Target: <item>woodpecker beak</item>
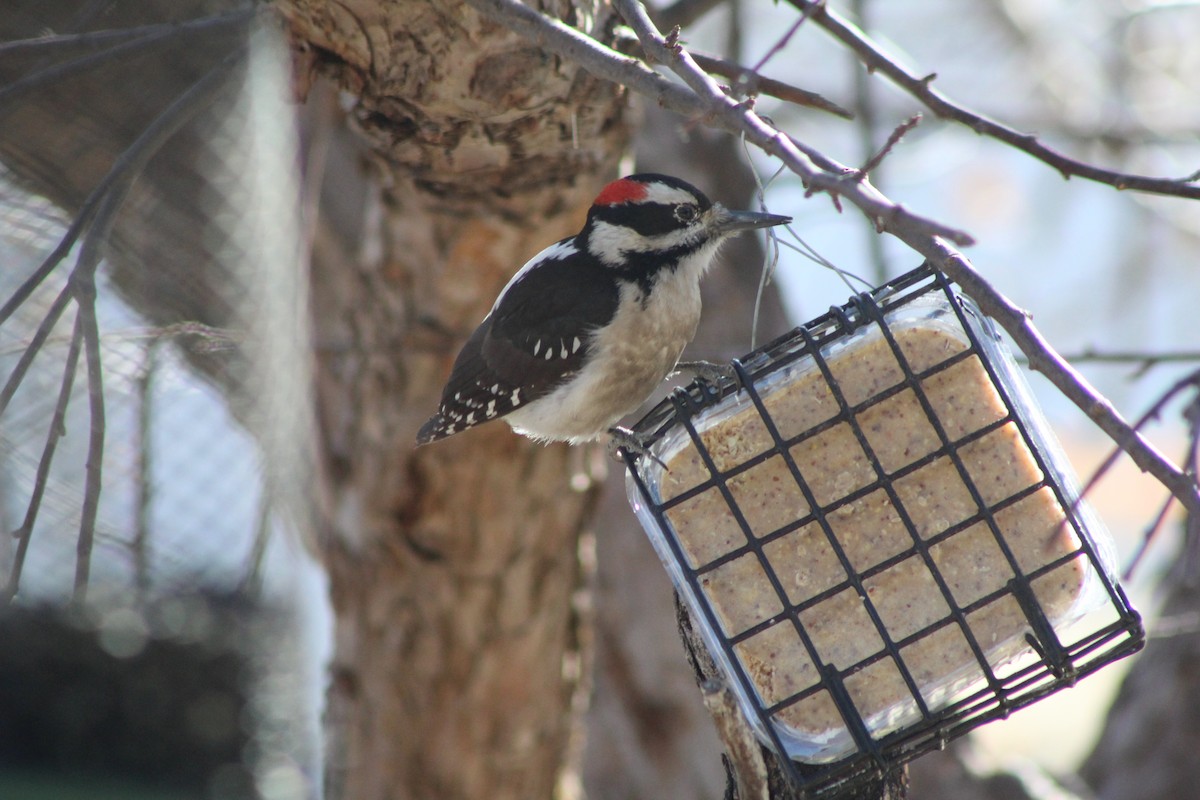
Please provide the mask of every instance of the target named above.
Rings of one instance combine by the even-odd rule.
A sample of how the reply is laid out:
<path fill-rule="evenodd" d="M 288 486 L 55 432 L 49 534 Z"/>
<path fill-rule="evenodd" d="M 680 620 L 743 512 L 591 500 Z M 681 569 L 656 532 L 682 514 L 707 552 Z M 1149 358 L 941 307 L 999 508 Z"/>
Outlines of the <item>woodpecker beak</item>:
<path fill-rule="evenodd" d="M 788 223 L 792 221 L 791 217 L 787 216 L 748 211 L 731 211 L 718 204 L 714 204 L 714 217 L 712 228 L 717 235 L 727 235 L 753 229 L 771 227 Z"/>

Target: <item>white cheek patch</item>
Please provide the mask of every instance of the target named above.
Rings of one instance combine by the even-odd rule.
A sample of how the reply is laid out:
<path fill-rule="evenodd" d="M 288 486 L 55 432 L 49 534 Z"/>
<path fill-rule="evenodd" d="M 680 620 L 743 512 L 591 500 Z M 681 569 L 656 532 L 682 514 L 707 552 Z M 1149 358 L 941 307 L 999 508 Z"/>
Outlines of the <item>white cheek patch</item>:
<path fill-rule="evenodd" d="M 694 241 L 701 231 L 697 228 L 683 229 L 649 237 L 640 235 L 631 229 L 599 220 L 593 226 L 588 241 L 588 250 L 609 266 L 620 266 L 624 263 L 625 253 L 632 252 L 665 251 Z"/>

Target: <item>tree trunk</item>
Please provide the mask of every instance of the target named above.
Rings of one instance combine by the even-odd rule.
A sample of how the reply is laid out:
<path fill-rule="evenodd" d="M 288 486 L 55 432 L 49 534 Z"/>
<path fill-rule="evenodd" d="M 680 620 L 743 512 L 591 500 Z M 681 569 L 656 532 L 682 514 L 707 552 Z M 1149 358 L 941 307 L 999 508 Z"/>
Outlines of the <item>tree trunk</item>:
<path fill-rule="evenodd" d="M 1081 774 L 1100 800 L 1148 800 L 1195 796 L 1200 780 L 1200 646 L 1200 518 L 1189 516 L 1179 558 L 1164 582 L 1165 601 L 1146 648 L 1129 672 L 1113 704 L 1099 742 L 1082 767 Z"/>
<path fill-rule="evenodd" d="M 539 249 L 580 228 L 589 203 L 627 145 L 623 93 L 475 16 L 459 3 L 285 3 L 293 36 L 317 68 L 355 96 L 351 116 L 368 146 L 355 160 L 333 97 L 318 89 L 310 100 L 309 182 L 321 182 L 323 215 L 314 236 L 313 279 L 327 535 L 320 546 L 331 584 L 336 633 L 329 717 L 333 726 L 329 781 L 333 796 L 352 798 L 549 798 L 568 759 L 574 697 L 582 685 L 581 618 L 572 600 L 583 578 L 576 543 L 596 497 L 594 488 L 571 489 L 579 457 L 564 447 L 538 447 L 493 424 L 414 452 L 416 427 L 432 412 L 456 351 L 512 273 Z M 549 8 L 602 37 L 611 23 L 605 6 Z"/>

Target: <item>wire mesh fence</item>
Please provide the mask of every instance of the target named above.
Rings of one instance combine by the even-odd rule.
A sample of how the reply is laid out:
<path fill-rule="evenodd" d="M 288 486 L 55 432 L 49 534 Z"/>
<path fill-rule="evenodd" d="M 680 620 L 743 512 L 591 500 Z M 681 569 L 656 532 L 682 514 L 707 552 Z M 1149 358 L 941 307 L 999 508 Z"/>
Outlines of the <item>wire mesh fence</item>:
<path fill-rule="evenodd" d="M 315 682 L 303 669 L 303 626 L 291 609 L 310 569 L 303 546 L 314 517 L 302 486 L 311 468 L 312 420 L 297 162 L 285 53 L 269 31 L 254 29 L 252 12 L 228 12 L 219 24 L 173 27 L 176 48 L 162 48 L 166 24 L 124 58 L 102 59 L 52 41 L 28 61 L 8 60 L 3 81 L 42 87 L 4 100 L 5 130 L 0 145 L 0 355 L 0 585 L 4 585 L 6 649 L 14 654 L 37 629 L 82 631 L 129 677 L 150 660 L 160 670 L 184 663 L 188 646 L 229 654 L 241 694 L 219 726 L 230 743 L 206 771 L 184 770 L 186 758 L 206 758 L 196 739 L 222 704 L 169 693 L 160 702 L 185 704 L 179 749 L 159 762 L 157 775 L 129 774 L 168 783 L 186 778 L 225 797 L 304 797 L 316 787 Z M 46 113 L 73 103 L 71 119 L 46 146 L 35 134 Z M 98 715 L 91 729 L 78 705 L 80 732 L 112 745 L 108 755 L 127 748 Z M 0 712 L 3 737 L 35 738 L 15 727 L 20 719 L 65 736 L 51 722 Z M 73 748 L 59 737 L 40 756 L 45 767 L 70 766 Z M 93 134 L 114 117 L 143 123 L 124 138 Z M 67 670 L 63 694 L 79 689 L 94 670 Z M 70 654 L 42 649 L 40 667 L 70 663 Z M 115 755 L 106 768 L 117 773 L 131 762 Z"/>

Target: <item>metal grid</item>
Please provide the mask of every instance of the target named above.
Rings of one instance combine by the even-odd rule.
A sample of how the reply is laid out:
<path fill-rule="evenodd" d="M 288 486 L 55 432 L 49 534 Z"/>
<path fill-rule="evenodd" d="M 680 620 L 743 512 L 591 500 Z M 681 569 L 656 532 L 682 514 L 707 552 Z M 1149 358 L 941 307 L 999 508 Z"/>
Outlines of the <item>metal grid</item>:
<path fill-rule="evenodd" d="M 715 387 L 700 382 L 677 391 L 639 422 L 636 430 L 654 442 L 682 426 L 703 461 L 710 479 L 665 501 L 647 483 L 637 455 L 624 452 L 632 482 L 679 571 L 672 571 L 681 591 L 721 652 L 719 659 L 747 698 L 759 697 L 736 652 L 737 645 L 781 621 L 792 626 L 820 675 L 820 682 L 773 703 L 752 702 L 760 728 L 796 786 L 812 797 L 876 779 L 899 765 L 993 719 L 1001 718 L 1140 648 L 1145 638 L 1140 619 L 1118 584 L 1105 569 L 1069 492 L 1054 479 L 1055 473 L 1008 386 L 988 358 L 958 296 L 945 276 L 923 266 L 826 314 L 733 364 L 738 380 Z M 823 507 L 789 452 L 798 443 L 843 423 L 847 423 L 869 461 L 876 480 L 846 496 L 851 499 L 882 489 L 898 512 L 911 539 L 911 546 L 864 571 L 855 569 L 829 519 L 846 497 Z M 954 442 L 926 397 L 922 380 L 978 355 L 1008 414 Z M 924 560 L 950 613 L 938 621 L 900 639 L 893 638 L 863 583 L 900 562 L 913 557 Z M 942 446 L 889 476 L 855 418 L 868 408 L 906 390 L 913 391 Z M 917 374 L 912 371 L 884 315 L 932 292 L 946 296 L 970 342 L 967 348 Z M 1043 488 L 1050 488 L 1080 548 L 1025 573 L 1001 532 L 996 515 Z M 980 522 L 986 524 L 1015 576 L 1001 588 L 960 606 L 930 553 L 937 544 Z M 936 708 L 927 703 L 907 662 L 904 649 L 948 626 L 956 626 L 965 637 L 983 680 L 982 688 Z M 950 458 L 979 512 L 935 535 L 923 539 L 898 496 L 894 483 L 939 458 Z M 782 435 L 758 390 L 765 378 L 808 356 L 812 358 L 837 401 L 838 411 L 832 418 L 789 439 Z M 877 325 L 905 375 L 903 381 L 855 406 L 848 403 L 821 350 L 866 325 Z M 959 450 L 1009 423 L 1014 424 L 1041 471 L 1042 481 L 1004 500 L 988 504 L 964 464 Z M 784 611 L 731 636 L 726 634 L 702 585 L 706 575 L 748 553 L 757 559 Z M 883 644 L 882 649 L 842 669 L 825 663 L 800 615 L 849 588 L 860 597 Z M 829 763 L 805 764 L 792 761 L 774 723 L 784 709 L 824 691 L 829 693 L 853 740 L 853 753 Z M 794 605 L 764 548 L 774 541 L 814 522 L 819 525 L 846 574 L 847 579 Z M 783 458 L 810 512 L 767 535 L 756 534 L 731 491 L 730 481 L 777 455 Z M 774 446 L 734 466 L 719 469 L 695 426 L 696 416 L 734 392 L 745 392 L 769 434 Z M 1078 558 L 1086 558 L 1102 587 L 1108 609 L 1086 619 L 1103 619 L 1087 631 L 1073 625 L 1065 642 L 1055 630 L 1033 591 L 1037 579 Z M 719 490 L 745 538 L 746 543 L 706 563 L 691 566 L 666 514 L 702 491 Z M 857 673 L 887 659 L 896 666 L 919 713 L 919 720 L 884 735 L 873 736 L 845 684 Z M 1003 597 L 1015 598 L 1029 631 L 1024 638 L 1035 656 L 998 675 L 972 629 L 970 615 Z"/>

